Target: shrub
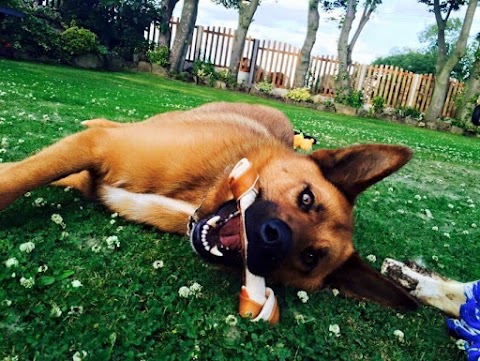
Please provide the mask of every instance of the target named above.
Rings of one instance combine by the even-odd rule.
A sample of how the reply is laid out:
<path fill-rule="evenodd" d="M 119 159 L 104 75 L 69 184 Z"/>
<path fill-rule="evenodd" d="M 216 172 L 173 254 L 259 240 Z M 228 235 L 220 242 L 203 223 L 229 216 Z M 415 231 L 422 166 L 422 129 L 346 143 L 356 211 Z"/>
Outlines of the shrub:
<path fill-rule="evenodd" d="M 322 103 L 327 111 L 334 111 L 336 110 L 334 101 L 331 99 L 327 99 L 322 102 Z"/>
<path fill-rule="evenodd" d="M 307 102 L 312 101 L 312 98 L 308 88 L 303 87 L 305 88 L 297 88 L 289 90 L 286 96 L 289 99 L 300 102 L 302 101 L 306 101 Z"/>
<path fill-rule="evenodd" d="M 255 87 L 261 92 L 264 93 L 270 93 L 273 89 L 274 88 L 272 83 L 267 81 L 263 81 L 256 83 Z"/>
<path fill-rule="evenodd" d="M 193 73 L 197 78 L 197 83 L 200 79 L 203 82 L 212 86 L 213 85 L 215 80 L 217 80 L 217 74 L 215 70 L 215 68 L 213 64 L 207 61 L 196 60 L 194 63 L 193 68 Z"/>
<path fill-rule="evenodd" d="M 227 69 L 223 69 L 225 70 L 221 70 L 215 73 L 215 78 L 218 80 L 222 81 L 230 88 L 235 88 L 237 85 L 236 79 L 231 75 L 229 73 Z"/>
<path fill-rule="evenodd" d="M 377 96 L 373 99 L 372 104 L 373 115 L 374 114 L 380 114 L 383 112 L 385 105 L 385 100 L 383 97 Z"/>
<path fill-rule="evenodd" d="M 408 117 L 415 119 L 420 119 L 422 115 L 422 113 L 418 110 L 414 108 L 410 107 L 397 107 L 399 108 L 395 108 L 395 111 L 396 115 L 403 118 Z"/>
<path fill-rule="evenodd" d="M 149 62 L 153 64 L 157 64 L 163 67 L 165 67 L 169 65 L 169 50 L 167 46 L 162 46 L 152 50 L 148 50 L 146 55 Z"/>
<path fill-rule="evenodd" d="M 87 29 L 79 27 L 74 24 L 68 28 L 60 34 L 61 44 L 63 51 L 70 56 L 77 56 L 86 54 L 91 53 L 98 53 L 98 49 L 97 38 L 96 34 Z"/>

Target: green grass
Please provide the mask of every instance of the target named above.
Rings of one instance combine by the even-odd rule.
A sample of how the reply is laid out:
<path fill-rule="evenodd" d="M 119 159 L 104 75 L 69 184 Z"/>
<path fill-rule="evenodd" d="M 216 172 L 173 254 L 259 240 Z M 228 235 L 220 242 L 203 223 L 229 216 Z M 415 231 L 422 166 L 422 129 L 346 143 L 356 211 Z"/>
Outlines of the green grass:
<path fill-rule="evenodd" d="M 379 306 L 333 295 L 329 290 L 309 294 L 308 303 L 301 303 L 294 289 L 275 286 L 281 304 L 282 318 L 280 324 L 274 327 L 237 318 L 235 326 L 226 322 L 227 316 L 236 314 L 240 277 L 206 264 L 194 255 L 186 238 L 161 233 L 150 227 L 129 223 L 113 216 L 100 206 L 83 201 L 75 191 L 46 188 L 32 191 L 0 214 L 0 359 L 18 356 L 20 360 L 71 360 L 75 353 L 89 360 L 438 360 L 458 360 L 465 357 L 447 333 L 443 314 L 425 306 L 417 312 L 402 315 Z M 316 136 L 323 147 L 334 147 L 367 142 L 381 142 L 407 145 L 415 151 L 415 158 L 403 169 L 366 192 L 359 200 L 356 212 L 356 247 L 363 256 L 375 255 L 377 269 L 385 257 L 420 260 L 428 267 L 459 280 L 479 279 L 480 231 L 480 144 L 479 140 L 378 121 L 313 111 L 234 92 L 216 90 L 143 74 L 91 72 L 68 68 L 0 60 L 0 157 L 3 162 L 18 160 L 65 136 L 81 129 L 80 121 L 98 116 L 125 121 L 140 120 L 159 112 L 190 108 L 206 102 L 221 100 L 269 104 L 284 111 L 297 127 Z M 203 287 L 199 297 L 181 298 L 177 291 L 196 282 Z M 32 241 L 36 248 L 30 253 L 20 252 L 19 245 Z M 116 235 L 121 246 L 108 249 L 106 238 Z M 21 277 L 35 279 L 35 285 L 29 289 L 20 284 Z M 329 325 L 340 325 L 340 337 L 335 337 L 329 331 Z M 4 262 L 14 256 L 20 263 L 7 269 Z M 392 333 L 398 329 L 404 331 L 405 339 L 402 343 Z M 51 219 L 55 213 L 63 218 L 59 225 Z M 163 260 L 163 268 L 153 268 L 153 262 Z M 43 265 L 49 266 L 43 273 L 37 269 Z M 72 287 L 77 279 L 82 287 Z"/>

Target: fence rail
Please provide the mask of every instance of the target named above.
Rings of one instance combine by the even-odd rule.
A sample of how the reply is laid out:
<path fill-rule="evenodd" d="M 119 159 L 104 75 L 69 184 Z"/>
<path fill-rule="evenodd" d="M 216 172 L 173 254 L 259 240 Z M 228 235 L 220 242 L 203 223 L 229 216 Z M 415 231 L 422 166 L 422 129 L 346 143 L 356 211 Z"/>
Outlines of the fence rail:
<path fill-rule="evenodd" d="M 423 112 L 427 109 L 430 103 L 435 83 L 435 77 L 431 74 L 416 74 L 397 67 L 386 65 L 375 65 L 353 64 L 349 70 L 353 89 L 363 92 L 365 104 L 371 104 L 375 97 L 382 97 L 387 107 L 410 107 Z M 299 60 L 300 50 L 296 47 L 281 41 L 261 40 L 248 37 L 246 43 L 239 71 L 250 72 L 250 78 L 254 83 L 262 81 L 269 81 L 278 87 L 289 88 L 293 87 L 294 74 Z M 219 68 L 228 68 L 230 61 L 235 31 L 232 28 L 196 25 L 194 31 L 193 36 L 186 55 L 186 60 L 192 62 L 196 60 L 207 61 Z M 312 56 L 308 73 L 307 85 L 314 94 L 320 94 L 327 97 L 334 97 L 334 80 L 338 73 L 338 59 L 332 56 Z M 463 91 L 464 84 L 451 78 L 442 115 L 449 117 L 454 116 L 456 109 L 455 102 L 458 95 Z M 146 40 L 153 44 L 158 44 L 159 38 L 159 24 L 152 23 L 145 33 Z M 62 0 L 35 0 L 38 5 L 53 7 L 59 7 Z M 172 45 L 179 22 L 179 18 L 172 18 L 170 22 L 172 33 Z"/>

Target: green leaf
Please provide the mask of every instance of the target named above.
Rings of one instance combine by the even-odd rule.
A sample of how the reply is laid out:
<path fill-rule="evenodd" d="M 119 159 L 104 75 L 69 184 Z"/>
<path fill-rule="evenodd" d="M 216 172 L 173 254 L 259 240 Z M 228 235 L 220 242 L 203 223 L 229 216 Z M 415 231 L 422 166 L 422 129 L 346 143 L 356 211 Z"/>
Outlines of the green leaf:
<path fill-rule="evenodd" d="M 52 284 L 56 281 L 55 277 L 51 276 L 44 276 L 40 278 L 39 277 L 38 283 L 43 286 L 47 286 Z"/>
<path fill-rule="evenodd" d="M 73 275 L 74 275 L 75 271 L 71 270 L 66 270 L 62 272 L 57 278 L 58 280 L 62 280 L 67 278 Z"/>

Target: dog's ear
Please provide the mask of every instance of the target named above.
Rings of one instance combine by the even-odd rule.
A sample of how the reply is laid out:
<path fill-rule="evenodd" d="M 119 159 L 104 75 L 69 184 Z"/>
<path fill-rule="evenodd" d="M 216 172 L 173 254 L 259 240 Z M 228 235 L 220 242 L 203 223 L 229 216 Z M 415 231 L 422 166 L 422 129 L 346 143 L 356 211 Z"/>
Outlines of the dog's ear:
<path fill-rule="evenodd" d="M 355 252 L 344 264 L 327 277 L 326 285 L 337 289 L 347 296 L 362 299 L 371 300 L 385 306 L 394 308 L 405 311 L 415 310 L 418 306 L 417 301 L 404 289 L 396 283 L 383 275 L 368 264 Z"/>
<path fill-rule="evenodd" d="M 402 146 L 396 146 L 377 144 L 359 145 L 346 148 L 327 150 L 323 149 L 315 152 L 310 155 L 313 159 L 320 167 L 325 178 L 334 184 L 346 195 L 347 199 L 353 203 L 358 194 L 370 186 L 396 171 L 410 160 L 412 156 L 411 150 Z"/>

